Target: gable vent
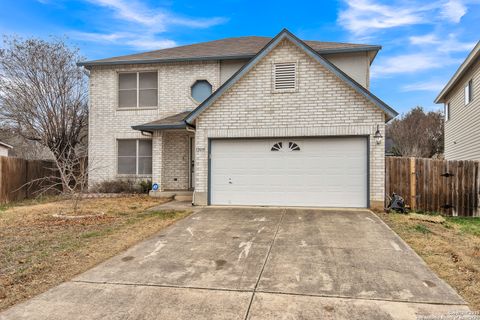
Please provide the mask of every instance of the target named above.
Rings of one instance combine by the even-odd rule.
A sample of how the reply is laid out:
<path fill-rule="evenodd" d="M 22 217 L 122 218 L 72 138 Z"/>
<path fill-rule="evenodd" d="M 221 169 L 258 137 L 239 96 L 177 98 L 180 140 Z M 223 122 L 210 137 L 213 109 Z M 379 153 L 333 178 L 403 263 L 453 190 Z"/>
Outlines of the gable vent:
<path fill-rule="evenodd" d="M 274 66 L 274 90 L 295 90 L 296 86 L 296 63 L 275 63 Z"/>

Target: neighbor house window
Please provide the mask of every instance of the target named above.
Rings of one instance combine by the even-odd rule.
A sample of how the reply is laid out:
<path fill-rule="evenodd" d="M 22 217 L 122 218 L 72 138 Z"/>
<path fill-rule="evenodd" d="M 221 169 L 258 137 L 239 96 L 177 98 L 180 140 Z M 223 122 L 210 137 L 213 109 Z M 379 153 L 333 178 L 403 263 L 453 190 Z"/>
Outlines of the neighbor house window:
<path fill-rule="evenodd" d="M 152 175 L 152 141 L 144 139 L 125 139 L 123 140 L 118 140 L 118 158 L 117 162 L 118 174 L 135 175 Z"/>
<path fill-rule="evenodd" d="M 158 76 L 157 72 L 136 72 L 132 73 L 119 73 L 119 92 L 118 94 L 119 108 L 131 108 L 154 107 L 158 106 Z"/>
<path fill-rule="evenodd" d="M 465 99 L 465 106 L 473 100 L 473 89 L 472 80 L 469 80 L 466 86 L 465 87 L 464 91 Z"/>
<path fill-rule="evenodd" d="M 450 103 L 445 103 L 444 108 L 445 108 L 444 112 L 445 116 L 445 121 L 448 121 L 450 118 Z"/>
<path fill-rule="evenodd" d="M 296 63 L 275 63 L 273 66 L 274 70 L 273 71 L 274 75 L 273 78 L 274 84 L 273 86 L 275 91 L 294 91 L 296 88 Z"/>
<path fill-rule="evenodd" d="M 206 80 L 197 80 L 191 87 L 191 95 L 193 99 L 200 103 L 202 102 L 211 95 L 212 91 L 212 85 Z"/>

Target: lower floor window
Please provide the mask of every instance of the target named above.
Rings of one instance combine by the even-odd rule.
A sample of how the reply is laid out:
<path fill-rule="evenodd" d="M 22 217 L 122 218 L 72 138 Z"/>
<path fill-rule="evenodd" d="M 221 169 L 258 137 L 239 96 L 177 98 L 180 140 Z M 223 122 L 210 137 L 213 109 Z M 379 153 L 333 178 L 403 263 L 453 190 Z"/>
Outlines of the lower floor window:
<path fill-rule="evenodd" d="M 147 175 L 152 174 L 152 141 L 144 139 L 123 139 L 118 141 L 117 164 L 117 170 L 118 174 L 141 175 Z"/>

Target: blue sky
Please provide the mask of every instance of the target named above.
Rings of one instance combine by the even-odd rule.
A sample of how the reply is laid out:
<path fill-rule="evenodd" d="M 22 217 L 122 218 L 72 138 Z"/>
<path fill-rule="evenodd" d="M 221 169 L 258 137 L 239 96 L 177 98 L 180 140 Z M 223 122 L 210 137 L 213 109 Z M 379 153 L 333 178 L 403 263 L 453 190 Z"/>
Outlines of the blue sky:
<path fill-rule="evenodd" d="M 86 58 L 95 59 L 229 37 L 249 35 L 273 36 L 285 27 L 302 39 L 377 44 L 383 46 L 372 66 L 371 90 L 382 99 L 401 113 L 419 104 L 428 110 L 440 109 L 433 102 L 436 95 L 480 38 L 480 0 L 404 1 L 352 0 L 330 1 L 246 1 L 234 0 L 212 1 L 175 1 L 123 0 L 81 0 L 77 1 L 55 0 L 0 0 L 0 33 L 7 35 L 15 34 L 24 37 L 66 36 L 72 44 L 78 46 Z"/>

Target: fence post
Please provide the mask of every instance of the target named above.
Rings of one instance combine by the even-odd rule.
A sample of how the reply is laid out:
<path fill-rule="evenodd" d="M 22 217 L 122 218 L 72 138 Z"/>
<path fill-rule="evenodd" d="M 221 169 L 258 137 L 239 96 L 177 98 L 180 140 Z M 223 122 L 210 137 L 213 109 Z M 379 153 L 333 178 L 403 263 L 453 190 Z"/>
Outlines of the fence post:
<path fill-rule="evenodd" d="M 411 157 L 410 160 L 410 207 L 413 211 L 416 207 L 416 161 L 414 157 Z"/>

